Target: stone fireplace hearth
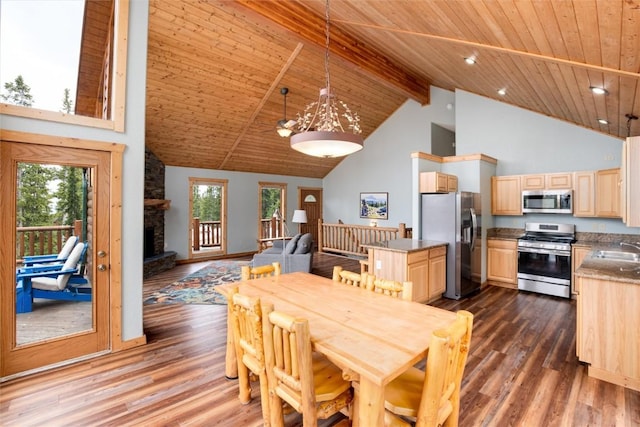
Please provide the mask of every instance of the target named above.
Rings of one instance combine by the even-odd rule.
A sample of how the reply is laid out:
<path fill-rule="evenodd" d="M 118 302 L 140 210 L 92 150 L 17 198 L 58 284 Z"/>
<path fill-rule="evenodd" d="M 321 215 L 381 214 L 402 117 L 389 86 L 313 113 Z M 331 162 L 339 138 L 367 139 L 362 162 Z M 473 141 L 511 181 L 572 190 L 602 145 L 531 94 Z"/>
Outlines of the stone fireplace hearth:
<path fill-rule="evenodd" d="M 145 278 L 173 268 L 175 265 L 176 251 L 165 251 L 164 230 L 164 216 L 165 210 L 169 209 L 170 202 L 164 199 L 165 166 L 148 148 L 145 153 L 144 226 L 142 233 L 144 245 L 144 258 L 143 277 Z"/>

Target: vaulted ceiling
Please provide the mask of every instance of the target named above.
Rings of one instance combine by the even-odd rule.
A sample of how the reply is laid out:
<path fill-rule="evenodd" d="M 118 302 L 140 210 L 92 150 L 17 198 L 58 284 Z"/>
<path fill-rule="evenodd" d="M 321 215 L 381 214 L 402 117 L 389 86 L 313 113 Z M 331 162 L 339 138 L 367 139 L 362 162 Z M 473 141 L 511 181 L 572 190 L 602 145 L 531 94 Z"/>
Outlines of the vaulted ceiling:
<path fill-rule="evenodd" d="M 626 119 L 625 114 L 640 115 L 640 0 L 494 0 L 436 1 L 332 0 L 330 6 L 331 26 L 330 81 L 338 97 L 359 113 L 365 139 L 408 99 L 428 105 L 430 84 L 451 91 L 458 88 L 619 138 L 640 134 L 640 122 Z M 148 50 L 146 145 L 167 165 L 323 178 L 342 160 L 309 157 L 290 149 L 289 140 L 276 135 L 276 123 L 284 117 L 282 87 L 288 87 L 287 118 L 292 119 L 317 97 L 319 89 L 324 86 L 325 2 L 321 0 L 218 0 L 150 0 Z M 590 92 L 589 86 L 605 87 L 609 94 L 597 96 Z M 476 65 L 466 65 L 464 58 L 475 57 Z M 507 90 L 504 96 L 497 94 L 498 88 Z"/>

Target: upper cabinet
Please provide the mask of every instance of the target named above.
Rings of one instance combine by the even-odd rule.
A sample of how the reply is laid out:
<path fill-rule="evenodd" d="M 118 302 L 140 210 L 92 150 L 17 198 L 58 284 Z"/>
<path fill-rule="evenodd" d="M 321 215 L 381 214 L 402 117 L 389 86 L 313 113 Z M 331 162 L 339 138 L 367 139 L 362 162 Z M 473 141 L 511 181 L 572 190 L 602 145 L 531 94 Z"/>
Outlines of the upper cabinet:
<path fill-rule="evenodd" d="M 579 217 L 594 217 L 596 213 L 595 212 L 595 172 L 593 171 L 574 172 L 574 216 Z"/>
<path fill-rule="evenodd" d="M 536 174 L 492 177 L 492 215 L 522 215 L 522 190 L 574 190 L 574 217 L 589 217 L 620 218 L 625 210 L 625 192 L 622 186 L 622 174 L 619 168 L 594 171 L 583 171 L 570 173 Z M 640 227 L 640 198 L 635 196 L 635 219 Z M 640 141 L 635 153 L 637 165 L 633 168 L 634 172 L 640 170 Z M 640 182 L 640 172 L 636 172 L 628 181 Z M 627 206 L 627 211 L 631 211 L 631 206 Z M 626 197 L 627 201 L 633 199 Z M 640 191 L 637 187 L 636 192 Z"/>
<path fill-rule="evenodd" d="M 537 174 L 523 175 L 521 179 L 522 190 L 534 190 L 557 189 L 573 189 L 572 180 L 572 173 L 554 173 L 552 174 Z"/>
<path fill-rule="evenodd" d="M 624 223 L 630 227 L 640 227 L 640 136 L 627 138 L 623 145 L 622 165 L 621 172 L 622 191 L 621 212 Z"/>
<path fill-rule="evenodd" d="M 595 175 L 596 181 L 595 190 L 595 213 L 597 217 L 606 217 L 617 218 L 621 217 L 621 191 L 620 168 L 614 168 L 616 169 L 598 170 Z"/>
<path fill-rule="evenodd" d="M 621 172 L 619 168 L 594 171 L 583 171 L 574 173 L 574 216 L 579 217 L 593 217 L 616 218 L 621 217 L 622 205 Z"/>
<path fill-rule="evenodd" d="M 458 180 L 457 176 L 433 171 L 431 172 L 424 172 L 420 173 L 420 180 L 419 185 L 420 193 L 439 193 L 458 192 Z"/>
<path fill-rule="evenodd" d="M 513 176 L 493 176 L 491 179 L 491 211 L 492 215 L 522 215 L 522 204 L 521 175 Z"/>

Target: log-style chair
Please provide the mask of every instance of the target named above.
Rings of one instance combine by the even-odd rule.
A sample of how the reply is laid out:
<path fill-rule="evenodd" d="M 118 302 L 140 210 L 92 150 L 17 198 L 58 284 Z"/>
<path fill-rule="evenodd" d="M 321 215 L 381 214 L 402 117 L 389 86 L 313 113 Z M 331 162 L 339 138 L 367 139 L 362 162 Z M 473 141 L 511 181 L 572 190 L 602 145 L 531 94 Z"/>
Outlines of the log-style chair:
<path fill-rule="evenodd" d="M 373 280 L 372 290 L 375 292 L 410 301 L 412 300 L 413 283 L 408 281 L 402 282 L 377 278 Z"/>
<path fill-rule="evenodd" d="M 356 287 L 366 288 L 368 273 L 356 273 L 351 271 L 345 270 L 340 266 L 334 266 L 332 276 L 332 280 L 338 282 Z"/>
<path fill-rule="evenodd" d="M 269 265 L 264 265 L 252 267 L 248 266 L 241 266 L 241 279 L 242 281 L 258 278 L 272 276 L 277 276 L 281 274 L 281 266 L 279 262 L 274 262 Z"/>
<path fill-rule="evenodd" d="M 259 298 L 252 298 L 238 292 L 238 288 L 234 287 L 229 294 L 229 312 L 233 327 L 233 337 L 238 364 L 239 399 L 242 404 L 248 404 L 251 399 L 251 373 L 259 378 L 261 403 L 263 414 L 263 421 L 265 426 L 271 426 L 270 421 L 268 381 L 266 373 L 261 304 Z"/>
<path fill-rule="evenodd" d="M 405 417 L 415 421 L 415 427 L 447 426 L 452 427 L 458 426 L 460 393 L 461 382 L 469 350 L 473 324 L 473 316 L 470 312 L 462 310 L 457 312 L 457 318 L 449 327 L 433 332 L 426 363 L 426 372 L 413 367 L 403 373 L 385 387 L 385 426 L 408 426 L 413 425 L 400 417 Z"/>
<path fill-rule="evenodd" d="M 271 403 L 270 407 L 272 426 L 284 427 L 283 401 L 287 403 L 296 411 L 302 414 L 304 427 L 316 427 L 318 419 L 326 419 L 344 409 L 351 415 L 350 405 L 353 399 L 353 392 L 350 382 L 343 379 L 341 369 L 320 354 L 312 352 L 311 340 L 308 321 L 279 311 L 273 311 L 273 305 L 264 305 L 263 310 L 263 318 L 265 353 Z"/>

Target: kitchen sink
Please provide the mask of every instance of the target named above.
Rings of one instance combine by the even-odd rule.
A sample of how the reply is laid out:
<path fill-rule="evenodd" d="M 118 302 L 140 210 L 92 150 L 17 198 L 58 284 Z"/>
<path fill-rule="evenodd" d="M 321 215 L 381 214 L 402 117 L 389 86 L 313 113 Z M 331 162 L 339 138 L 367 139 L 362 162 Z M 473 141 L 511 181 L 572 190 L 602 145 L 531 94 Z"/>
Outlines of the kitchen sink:
<path fill-rule="evenodd" d="M 640 253 L 636 252 L 631 252 L 608 250 L 597 250 L 594 254 L 594 258 L 607 259 L 614 261 L 621 261 L 636 262 L 640 263 Z"/>

